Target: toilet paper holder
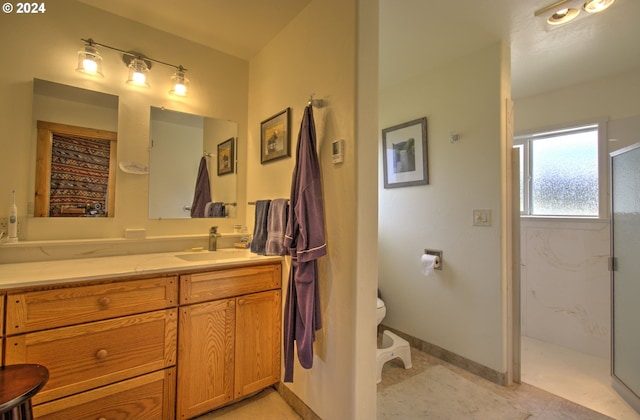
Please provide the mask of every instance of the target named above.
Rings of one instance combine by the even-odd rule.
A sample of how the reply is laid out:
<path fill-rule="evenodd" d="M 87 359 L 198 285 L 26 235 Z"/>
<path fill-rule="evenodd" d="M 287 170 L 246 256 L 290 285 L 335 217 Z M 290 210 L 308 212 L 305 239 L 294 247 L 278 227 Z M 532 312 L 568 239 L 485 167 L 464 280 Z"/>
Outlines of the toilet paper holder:
<path fill-rule="evenodd" d="M 438 270 L 442 270 L 443 264 L 443 259 L 442 257 L 443 251 L 439 250 L 424 249 L 424 253 L 430 255 L 437 256 L 439 260 L 438 264 L 434 265 L 434 269 Z"/>

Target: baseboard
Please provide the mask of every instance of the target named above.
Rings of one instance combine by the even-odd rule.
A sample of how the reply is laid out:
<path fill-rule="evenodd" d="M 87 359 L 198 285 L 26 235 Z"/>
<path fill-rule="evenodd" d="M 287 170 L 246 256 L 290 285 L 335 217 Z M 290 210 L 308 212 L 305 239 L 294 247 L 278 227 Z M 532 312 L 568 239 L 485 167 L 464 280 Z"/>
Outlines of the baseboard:
<path fill-rule="evenodd" d="M 387 329 L 408 341 L 410 346 L 454 365 L 496 384 L 503 386 L 507 386 L 507 377 L 506 373 L 501 373 L 464 357 L 436 345 L 427 342 L 385 325 L 380 325 L 379 330 Z"/>
<path fill-rule="evenodd" d="M 281 382 L 274 385 L 275 389 L 289 406 L 304 420 L 322 420 L 319 416 L 304 403 L 297 395 Z"/>

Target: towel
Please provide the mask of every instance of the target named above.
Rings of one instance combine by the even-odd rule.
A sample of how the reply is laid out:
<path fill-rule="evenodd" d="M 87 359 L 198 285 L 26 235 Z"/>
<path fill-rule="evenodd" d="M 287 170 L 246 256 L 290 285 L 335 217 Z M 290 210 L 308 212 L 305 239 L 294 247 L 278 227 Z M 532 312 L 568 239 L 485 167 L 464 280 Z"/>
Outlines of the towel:
<path fill-rule="evenodd" d="M 288 207 L 288 199 L 276 199 L 271 202 L 269 209 L 267 224 L 267 237 L 265 249 L 265 255 L 276 255 L 281 256 L 285 254 L 284 239 L 284 233 L 286 226 Z"/>
<path fill-rule="evenodd" d="M 267 219 L 271 200 L 257 200 L 255 207 L 255 223 L 253 237 L 250 248 L 252 253 L 256 253 L 261 255 L 265 255 L 265 249 L 267 237 Z"/>
<path fill-rule="evenodd" d="M 205 208 L 207 203 L 211 201 L 211 197 L 209 175 L 208 173 L 206 157 L 203 156 L 201 159 L 195 187 L 193 203 L 191 207 L 191 218 L 200 218 L 205 217 Z"/>
<path fill-rule="evenodd" d="M 210 217 L 225 217 L 225 210 L 224 203 L 220 202 L 214 202 L 212 206 L 211 211 L 212 216 Z"/>

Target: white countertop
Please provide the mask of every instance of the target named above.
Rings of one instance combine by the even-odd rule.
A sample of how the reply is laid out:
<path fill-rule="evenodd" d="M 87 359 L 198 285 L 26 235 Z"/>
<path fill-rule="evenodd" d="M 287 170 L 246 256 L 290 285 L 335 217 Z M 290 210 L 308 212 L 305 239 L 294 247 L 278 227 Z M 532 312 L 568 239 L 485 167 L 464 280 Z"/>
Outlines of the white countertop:
<path fill-rule="evenodd" d="M 108 277 L 124 277 L 136 274 L 149 274 L 184 270 L 207 267 L 222 267 L 244 262 L 265 261 L 280 261 L 283 257 L 275 256 L 263 256 L 252 253 L 247 249 L 223 249 L 213 252 L 206 251 L 194 252 L 174 252 L 102 257 L 51 261 L 0 264 L 0 289 L 7 289 L 75 281 L 93 280 Z"/>

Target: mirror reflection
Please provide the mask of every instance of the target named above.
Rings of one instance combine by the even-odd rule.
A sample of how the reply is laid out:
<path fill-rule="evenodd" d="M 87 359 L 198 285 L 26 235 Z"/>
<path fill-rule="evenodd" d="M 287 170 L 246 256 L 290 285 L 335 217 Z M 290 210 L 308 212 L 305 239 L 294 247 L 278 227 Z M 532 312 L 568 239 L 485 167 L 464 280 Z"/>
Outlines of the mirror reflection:
<path fill-rule="evenodd" d="M 149 173 L 149 219 L 221 217 L 236 217 L 236 194 L 237 182 L 236 159 L 238 124 L 234 122 L 184 113 L 151 106 Z"/>
<path fill-rule="evenodd" d="M 35 181 L 34 192 L 34 217 L 114 217 L 115 200 L 116 150 L 118 116 L 118 97 L 34 78 L 32 125 L 36 146 Z"/>

